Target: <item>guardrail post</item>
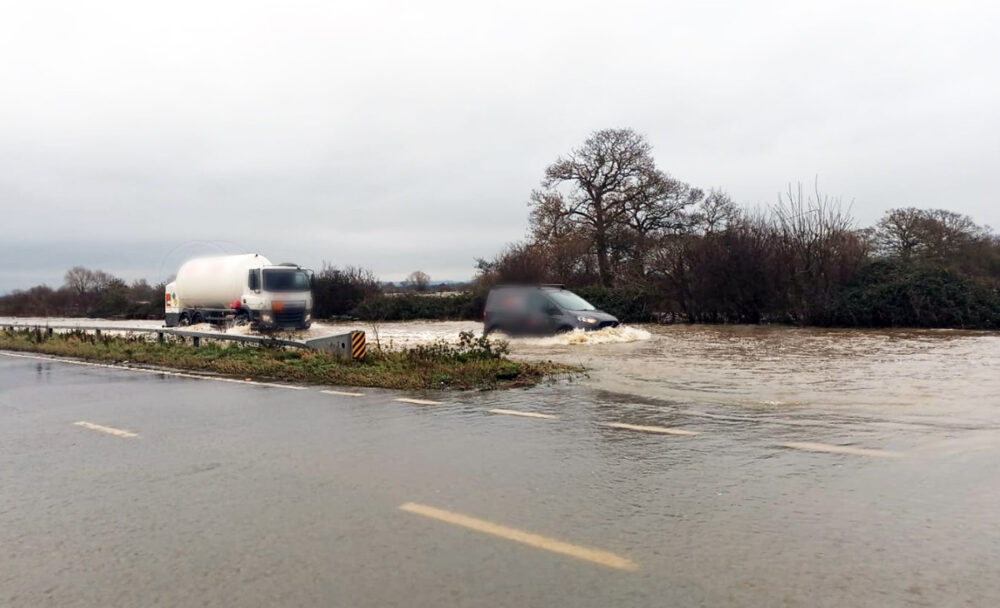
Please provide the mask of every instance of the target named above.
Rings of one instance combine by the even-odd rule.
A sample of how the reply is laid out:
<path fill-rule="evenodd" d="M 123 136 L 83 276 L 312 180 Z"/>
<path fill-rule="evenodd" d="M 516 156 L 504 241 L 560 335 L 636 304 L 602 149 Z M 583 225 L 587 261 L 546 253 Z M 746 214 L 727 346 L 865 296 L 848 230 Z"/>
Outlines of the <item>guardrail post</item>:
<path fill-rule="evenodd" d="M 194 336 L 193 339 L 193 346 L 195 347 L 199 347 L 200 345 L 200 337 L 196 336 Z"/>
<path fill-rule="evenodd" d="M 164 334 L 161 330 L 160 332 L 157 332 L 157 339 L 158 343 L 162 344 L 164 341 Z"/>
<path fill-rule="evenodd" d="M 53 328 L 49 327 L 47 327 L 46 330 L 46 336 L 47 338 L 51 338 L 53 335 Z"/>
<path fill-rule="evenodd" d="M 101 337 L 101 330 L 99 329 L 95 329 L 95 337 L 98 339 L 102 338 Z"/>
<path fill-rule="evenodd" d="M 323 351 L 356 360 L 364 359 L 366 355 L 366 342 L 365 331 L 353 331 L 348 333 L 309 339 L 296 343 L 292 345 L 313 350 Z"/>

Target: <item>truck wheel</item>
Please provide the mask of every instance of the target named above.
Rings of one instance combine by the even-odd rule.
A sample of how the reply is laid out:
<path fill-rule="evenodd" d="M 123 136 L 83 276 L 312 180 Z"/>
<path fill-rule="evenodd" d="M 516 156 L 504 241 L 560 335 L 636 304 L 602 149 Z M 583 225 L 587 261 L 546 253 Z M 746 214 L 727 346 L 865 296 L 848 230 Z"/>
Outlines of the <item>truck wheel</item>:
<path fill-rule="evenodd" d="M 248 313 L 244 311 L 242 311 L 235 315 L 233 322 L 234 326 L 247 326 L 250 322 L 250 317 Z"/>
<path fill-rule="evenodd" d="M 192 325 L 196 325 L 204 322 L 204 318 L 200 312 L 195 312 L 192 318 L 191 323 Z"/>
<path fill-rule="evenodd" d="M 190 325 L 190 319 L 187 313 L 182 313 L 179 317 L 177 322 L 177 326 L 185 327 Z"/>

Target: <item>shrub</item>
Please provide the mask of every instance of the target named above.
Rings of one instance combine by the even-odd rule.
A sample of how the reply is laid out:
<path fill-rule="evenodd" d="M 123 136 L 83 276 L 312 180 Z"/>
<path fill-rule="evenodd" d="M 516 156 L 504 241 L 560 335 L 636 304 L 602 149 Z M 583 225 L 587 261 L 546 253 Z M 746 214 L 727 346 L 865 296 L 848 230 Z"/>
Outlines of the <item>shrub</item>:
<path fill-rule="evenodd" d="M 472 331 L 464 331 L 459 333 L 459 341 L 457 345 L 441 339 L 431 343 L 418 345 L 405 350 L 406 354 L 416 359 L 425 360 L 450 360 L 462 362 L 474 361 L 495 360 L 505 357 L 509 352 L 509 345 L 506 341 L 492 340 L 484 335 L 477 337 Z"/>
<path fill-rule="evenodd" d="M 816 319 L 823 324 L 841 326 L 893 327 L 953 327 L 991 329 L 1000 327 L 1000 294 L 968 277 L 955 271 L 935 266 L 912 264 L 898 260 L 883 260 L 869 264 L 840 292 L 833 306 L 822 319 Z"/>
<path fill-rule="evenodd" d="M 622 322 L 649 322 L 654 320 L 658 300 L 652 292 L 643 289 L 613 288 L 598 286 L 574 288 L 573 291 L 598 308 L 615 316 Z"/>
<path fill-rule="evenodd" d="M 441 320 L 477 320 L 482 318 L 484 302 L 482 297 L 471 293 L 458 293 L 438 296 L 412 294 L 382 295 L 363 301 L 351 312 L 352 316 L 365 320 L 376 320 L 387 321 L 420 319 Z"/>
<path fill-rule="evenodd" d="M 379 292 L 379 286 L 376 277 L 369 271 L 361 268 L 349 267 L 342 269 L 336 268 L 324 263 L 324 267 L 316 277 L 313 290 L 314 304 L 314 316 L 318 318 L 327 318 L 350 314 L 362 301 L 376 296 Z"/>

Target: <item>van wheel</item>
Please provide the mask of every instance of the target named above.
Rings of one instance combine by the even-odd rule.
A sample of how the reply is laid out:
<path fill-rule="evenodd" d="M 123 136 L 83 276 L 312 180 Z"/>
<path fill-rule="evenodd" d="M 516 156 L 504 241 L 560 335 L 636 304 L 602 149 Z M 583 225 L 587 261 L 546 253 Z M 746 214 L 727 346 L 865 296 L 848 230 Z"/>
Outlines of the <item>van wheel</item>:
<path fill-rule="evenodd" d="M 565 333 L 570 332 L 574 330 L 574 328 L 570 326 L 561 326 L 555 331 L 558 333 Z"/>
<path fill-rule="evenodd" d="M 483 336 L 484 335 L 485 336 L 496 331 L 498 327 L 494 326 L 489 326 L 484 328 Z"/>

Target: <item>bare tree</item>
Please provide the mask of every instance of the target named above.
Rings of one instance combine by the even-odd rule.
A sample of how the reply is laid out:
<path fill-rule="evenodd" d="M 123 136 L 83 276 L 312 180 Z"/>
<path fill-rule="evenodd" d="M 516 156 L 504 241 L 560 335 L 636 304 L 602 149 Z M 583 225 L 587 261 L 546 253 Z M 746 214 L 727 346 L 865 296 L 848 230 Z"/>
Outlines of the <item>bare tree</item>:
<path fill-rule="evenodd" d="M 988 227 L 979 226 L 968 216 L 941 209 L 918 209 L 910 207 L 890 210 L 878 223 L 875 230 L 875 242 L 881 255 L 896 256 L 906 259 L 919 256 L 923 259 L 936 260 L 953 259 L 961 257 L 961 253 L 975 243 L 990 238 L 991 233 Z"/>
<path fill-rule="evenodd" d="M 921 209 L 911 208 L 892 209 L 879 221 L 875 229 L 874 242 L 880 254 L 909 258 L 915 253 L 920 245 L 919 226 L 923 213 Z"/>
<path fill-rule="evenodd" d="M 418 270 L 411 273 L 407 278 L 405 282 L 412 289 L 419 292 L 426 292 L 430 283 L 430 277 L 427 273 Z"/>
<path fill-rule="evenodd" d="M 66 286 L 74 292 L 76 296 L 81 297 L 93 292 L 97 289 L 98 285 L 97 279 L 94 272 L 82 266 L 75 266 L 66 272 L 64 279 Z"/>
<path fill-rule="evenodd" d="M 612 260 L 615 248 L 622 244 L 636 246 L 635 235 L 646 238 L 659 231 L 673 229 L 684 222 L 683 209 L 704 195 L 671 178 L 655 167 L 650 145 L 643 136 L 630 129 L 608 129 L 593 133 L 581 147 L 558 159 L 547 168 L 540 188 L 532 192 L 530 200 L 532 232 L 536 242 L 545 243 L 573 235 L 583 234 L 590 242 L 597 259 L 598 272 L 601 283 L 608 287 L 613 283 Z"/>
<path fill-rule="evenodd" d="M 692 219 L 697 226 L 707 235 L 724 229 L 739 217 L 739 208 L 729 195 L 722 191 L 713 189 L 698 203 Z"/>
<path fill-rule="evenodd" d="M 862 266 L 868 254 L 866 244 L 855 228 L 849 204 L 845 210 L 839 198 L 832 198 L 819 192 L 818 177 L 814 185 L 815 198 L 805 195 L 802 183 L 794 190 L 790 183 L 786 195 L 779 194 L 778 203 L 771 211 L 771 221 L 778 238 L 779 255 L 787 272 L 790 308 L 795 322 L 803 322 L 827 304 L 835 287 L 843 283 Z"/>

